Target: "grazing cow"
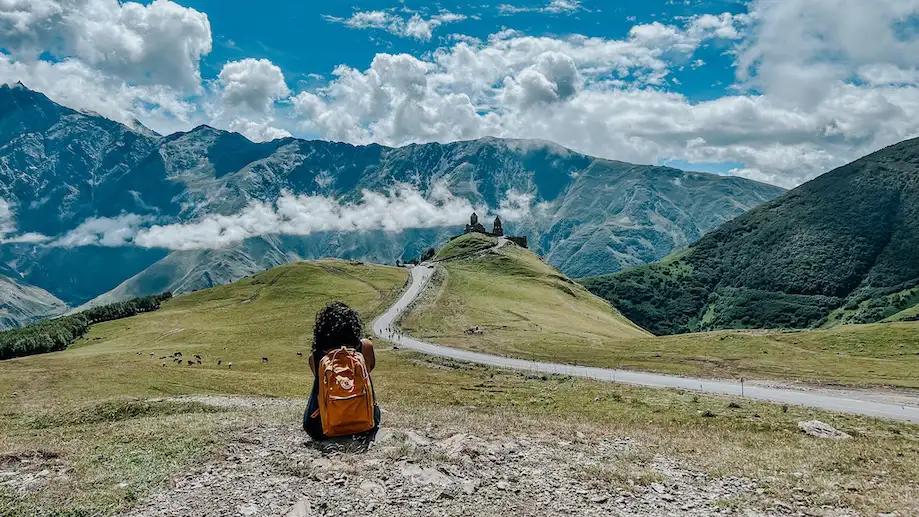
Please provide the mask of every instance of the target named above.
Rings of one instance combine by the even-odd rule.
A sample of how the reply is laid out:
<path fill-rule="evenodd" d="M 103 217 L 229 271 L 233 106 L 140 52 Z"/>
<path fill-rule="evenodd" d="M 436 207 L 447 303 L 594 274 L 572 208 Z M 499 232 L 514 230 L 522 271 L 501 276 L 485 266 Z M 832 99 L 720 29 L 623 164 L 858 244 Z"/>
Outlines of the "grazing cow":
<path fill-rule="evenodd" d="M 182 353 L 180 352 L 175 352 L 174 355 L 174 357 L 182 357 Z"/>
<path fill-rule="evenodd" d="M 192 360 L 188 360 L 186 363 L 187 366 L 193 366 L 194 364 Z"/>
<path fill-rule="evenodd" d="M 297 352 L 297 356 L 302 358 L 303 356 L 302 352 Z"/>
<path fill-rule="evenodd" d="M 232 369 L 232 367 L 233 363 L 231 362 L 229 362 L 228 365 L 228 369 Z"/>
<path fill-rule="evenodd" d="M 194 357 L 197 360 L 201 360 L 201 356 L 197 354 L 195 354 Z"/>
<path fill-rule="evenodd" d="M 266 357 L 262 357 L 262 359 L 261 359 L 263 363 L 268 363 L 269 361 L 270 360 Z"/>
<path fill-rule="evenodd" d="M 165 367 L 166 366 L 166 362 L 163 362 L 162 365 L 162 367 Z"/>
<path fill-rule="evenodd" d="M 161 360 L 166 359 L 169 357 L 167 356 L 163 356 L 159 358 Z"/>
<path fill-rule="evenodd" d="M 202 363 L 203 362 L 199 359 L 196 361 L 198 365 L 201 365 Z"/>
<path fill-rule="evenodd" d="M 178 365 L 181 365 L 183 361 L 181 359 L 177 359 L 176 361 Z"/>
<path fill-rule="evenodd" d="M 153 358 L 155 355 L 155 353 L 153 352 L 150 353 L 151 358 Z"/>
<path fill-rule="evenodd" d="M 217 365 L 220 366 L 221 366 L 222 362 L 222 360 L 218 360 L 218 361 Z"/>

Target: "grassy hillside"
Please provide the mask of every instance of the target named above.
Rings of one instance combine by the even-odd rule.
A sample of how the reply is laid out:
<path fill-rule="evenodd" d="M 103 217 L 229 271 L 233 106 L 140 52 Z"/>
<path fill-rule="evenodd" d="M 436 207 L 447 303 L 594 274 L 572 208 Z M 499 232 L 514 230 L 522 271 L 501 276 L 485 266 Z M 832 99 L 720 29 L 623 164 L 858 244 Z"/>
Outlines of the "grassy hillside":
<path fill-rule="evenodd" d="M 763 379 L 854 386 L 890 386 L 919 388 L 919 322 L 844 326 L 826 330 L 795 332 L 752 330 L 748 332 L 712 332 L 653 337 L 634 326 L 613 309 L 552 269 L 526 250 L 509 245 L 494 253 L 479 254 L 483 238 L 465 237 L 457 240 L 448 252 L 458 259 L 443 263 L 434 278 L 432 288 L 402 323 L 410 334 L 455 347 L 522 358 L 703 377 Z M 650 271 L 667 267 L 670 279 L 686 278 L 688 270 L 677 253 Z M 455 252 L 460 249 L 471 250 L 465 257 Z M 673 284 L 664 284 L 663 289 L 677 289 Z M 623 312 L 628 313 L 629 305 L 622 306 Z"/>
<path fill-rule="evenodd" d="M 475 233 L 471 233 L 450 241 L 436 253 L 435 260 L 440 261 L 449 260 L 472 255 L 476 253 L 481 252 L 493 247 L 498 243 L 497 239 L 483 234 Z"/>
<path fill-rule="evenodd" d="M 583 283 L 596 294 L 607 299 L 633 321 L 658 334 L 666 334 L 726 328 L 790 328 L 879 321 L 919 303 L 919 262 L 914 258 L 919 245 L 919 172 L 915 165 L 919 157 L 919 140 L 910 140 L 888 148 L 826 174 L 727 223 L 698 241 L 677 259 L 639 267 L 613 275 L 587 279 Z"/>
<path fill-rule="evenodd" d="M 442 264 L 435 274 L 433 287 L 422 301 L 403 319 L 402 326 L 413 335 L 460 348 L 527 358 L 567 359 L 569 351 L 584 348 L 602 348 L 611 341 L 643 337 L 649 335 L 624 318 L 606 303 L 540 260 L 537 255 L 510 243 L 491 253 L 477 253 L 494 241 L 484 236 L 468 235 L 454 240 L 437 255 L 457 259 Z"/>
<path fill-rule="evenodd" d="M 299 423 L 311 380 L 307 365 L 295 352 L 308 350 L 314 312 L 329 300 L 340 299 L 356 307 L 368 321 L 388 305 L 407 279 L 405 270 L 335 261 L 287 265 L 230 285 L 186 295 L 165 303 L 160 311 L 94 326 L 82 341 L 65 351 L 0 362 L 0 470 L 26 473 L 0 479 L 0 516 L 112 515 L 167 486 L 176 474 L 228 459 L 235 439 L 254 447 L 252 437 L 268 427 L 301 439 Z M 374 381 L 387 429 L 435 429 L 480 435 L 536 436 L 541 440 L 625 440 L 634 444 L 615 466 L 616 474 L 599 477 L 592 471 L 571 474 L 619 490 L 647 492 L 649 483 L 668 479 L 650 467 L 651 458 L 672 457 L 711 477 L 748 476 L 759 480 L 765 494 L 721 503 L 730 507 L 770 508 L 774 497 L 805 507 L 838 506 L 869 514 L 891 510 L 919 511 L 914 482 L 919 476 L 917 427 L 814 411 L 668 391 L 633 388 L 551 376 L 538 378 L 390 350 L 380 343 Z M 504 262 L 506 275 L 524 274 L 543 286 L 534 291 L 545 296 L 567 284 L 534 262 Z M 798 432 L 797 421 L 816 417 L 858 437 L 844 442 L 819 442 Z M 269 442 L 263 448 L 284 475 L 302 476 L 290 489 L 309 491 L 314 480 L 309 470 L 286 457 L 278 457 Z M 574 329 L 588 321 L 582 316 L 595 302 L 575 286 L 573 303 L 554 305 L 557 320 L 571 315 Z M 177 366 L 158 358 L 178 351 L 186 357 L 201 354 L 204 365 Z M 393 458 L 430 461 L 410 446 L 386 451 Z M 243 395 L 237 406 L 210 396 L 218 394 Z M 304 444 L 302 452 L 317 458 L 320 454 Z"/>

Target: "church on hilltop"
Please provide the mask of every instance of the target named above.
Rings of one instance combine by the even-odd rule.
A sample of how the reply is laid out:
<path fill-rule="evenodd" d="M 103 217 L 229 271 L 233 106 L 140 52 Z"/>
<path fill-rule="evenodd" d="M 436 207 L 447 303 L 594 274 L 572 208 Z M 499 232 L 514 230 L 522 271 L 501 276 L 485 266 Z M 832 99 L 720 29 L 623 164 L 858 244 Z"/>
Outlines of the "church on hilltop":
<path fill-rule="evenodd" d="M 493 225 L 492 231 L 488 232 L 485 226 L 480 222 L 477 214 L 473 213 L 470 218 L 470 222 L 465 227 L 464 234 L 475 233 L 480 233 L 492 237 L 503 237 L 521 247 L 528 248 L 528 240 L 526 236 L 519 237 L 515 236 L 505 236 L 502 223 L 500 217 L 496 216 Z M 455 236 L 454 239 L 460 236 Z"/>

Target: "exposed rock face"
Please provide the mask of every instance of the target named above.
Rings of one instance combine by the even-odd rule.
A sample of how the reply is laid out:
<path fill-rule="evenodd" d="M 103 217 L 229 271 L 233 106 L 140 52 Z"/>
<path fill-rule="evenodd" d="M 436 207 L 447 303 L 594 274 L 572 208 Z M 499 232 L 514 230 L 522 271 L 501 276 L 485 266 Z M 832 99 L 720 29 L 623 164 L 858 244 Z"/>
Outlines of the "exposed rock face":
<path fill-rule="evenodd" d="M 66 304 L 41 288 L 24 284 L 10 277 L 0 276 L 0 328 L 12 327 L 33 322 L 62 314 L 67 310 Z"/>
<path fill-rule="evenodd" d="M 57 239 L 91 218 L 115 219 L 131 214 L 143 220 L 163 224 L 194 221 L 207 214 L 235 214 L 252 202 L 274 202 L 282 192 L 334 196 L 345 203 L 359 200 L 362 190 L 385 191 L 397 183 L 410 184 L 425 194 L 436 184 L 446 184 L 454 195 L 465 197 L 475 206 L 499 207 L 510 191 L 527 197 L 539 208 L 513 222 L 502 221 L 501 231 L 527 238 L 529 245 L 570 276 L 605 273 L 660 258 L 692 241 L 724 221 L 780 194 L 781 189 L 747 180 L 597 159 L 549 143 L 489 138 L 467 142 L 415 145 L 397 149 L 288 138 L 256 144 L 237 134 L 204 127 L 163 137 L 141 127 L 132 128 L 58 105 L 38 92 L 0 86 L 0 197 L 14 206 L 18 233 L 37 232 Z M 122 246 L 59 247 L 35 244 L 0 244 L 0 262 L 10 265 L 26 283 L 40 287 L 74 307 L 116 288 L 105 300 L 119 299 L 171 289 L 178 293 L 236 279 L 255 270 L 295 260 L 329 256 L 392 263 L 441 244 L 462 230 L 462 220 L 454 227 L 404 231 L 396 235 L 383 232 L 324 232 L 305 237 L 265 236 L 212 252 L 178 252 Z"/>

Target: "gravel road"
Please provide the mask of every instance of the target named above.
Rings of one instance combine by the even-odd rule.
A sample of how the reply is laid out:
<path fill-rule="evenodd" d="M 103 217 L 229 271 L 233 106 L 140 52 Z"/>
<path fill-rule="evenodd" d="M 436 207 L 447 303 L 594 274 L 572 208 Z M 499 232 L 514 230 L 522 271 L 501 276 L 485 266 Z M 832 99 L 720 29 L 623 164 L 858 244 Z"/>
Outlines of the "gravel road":
<path fill-rule="evenodd" d="M 401 314 L 421 295 L 435 268 L 429 265 L 418 265 L 411 270 L 411 284 L 396 303 L 374 322 L 373 331 L 377 335 L 406 348 L 432 355 L 498 367 L 542 373 L 557 374 L 659 388 L 673 388 L 697 391 L 703 393 L 737 396 L 768 402 L 803 406 L 860 415 L 919 423 L 919 399 L 915 399 L 912 404 L 899 404 L 880 402 L 883 393 L 848 391 L 843 393 L 820 389 L 798 390 L 747 384 L 742 388 L 740 382 L 672 376 L 631 371 L 532 361 L 466 351 L 421 341 L 401 333 L 396 327 L 396 322 Z"/>

